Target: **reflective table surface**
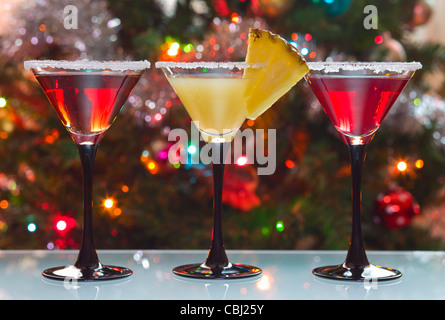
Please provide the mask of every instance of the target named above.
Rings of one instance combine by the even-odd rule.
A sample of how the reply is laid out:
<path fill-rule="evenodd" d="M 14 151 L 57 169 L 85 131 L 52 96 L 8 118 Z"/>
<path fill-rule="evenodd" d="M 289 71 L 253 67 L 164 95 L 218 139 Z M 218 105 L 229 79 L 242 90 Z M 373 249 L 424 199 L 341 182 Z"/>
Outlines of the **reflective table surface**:
<path fill-rule="evenodd" d="M 133 275 L 125 279 L 94 282 L 61 281 L 46 279 L 40 274 L 43 270 L 51 267 L 73 264 L 77 257 L 77 251 L 15 250 L 0 251 L 0 299 L 5 300 L 192 300 L 392 300 L 445 300 L 445 252 L 419 251 L 367 251 L 369 261 L 374 264 L 395 268 L 402 272 L 403 276 L 397 280 L 377 283 L 341 281 L 320 278 L 312 275 L 312 269 L 319 266 L 342 263 L 346 255 L 346 251 L 293 251 L 257 250 L 247 251 L 227 250 L 229 260 L 253 265 L 262 269 L 262 274 L 251 278 L 230 280 L 203 280 L 183 278 L 173 274 L 170 270 L 181 264 L 201 262 L 207 254 L 207 250 L 98 250 L 99 259 L 105 264 L 126 266 L 134 271 Z"/>

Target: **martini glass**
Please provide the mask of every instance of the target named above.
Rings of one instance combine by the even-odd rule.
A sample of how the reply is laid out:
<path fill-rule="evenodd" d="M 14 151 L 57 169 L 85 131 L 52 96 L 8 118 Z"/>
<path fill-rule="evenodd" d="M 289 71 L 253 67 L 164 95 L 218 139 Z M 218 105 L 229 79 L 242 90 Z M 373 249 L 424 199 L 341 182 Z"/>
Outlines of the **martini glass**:
<path fill-rule="evenodd" d="M 210 145 L 214 187 L 213 224 L 211 247 L 204 262 L 179 266 L 173 269 L 174 274 L 191 278 L 220 279 L 236 279 L 254 276 L 261 274 L 261 269 L 249 265 L 229 262 L 224 248 L 222 226 L 222 200 L 224 168 L 226 156 L 233 138 L 248 115 L 247 104 L 249 85 L 249 80 L 243 76 L 244 70 L 250 67 L 260 67 L 256 65 L 243 63 L 189 62 L 157 62 L 156 67 L 162 69 L 169 82 L 177 94 L 195 124 L 198 128 L 204 140 Z"/>
<path fill-rule="evenodd" d="M 93 200 L 92 193 L 94 160 L 98 146 L 105 132 L 113 123 L 130 93 L 140 78 L 144 70 L 150 67 L 149 63 L 144 61 L 124 62 L 74 61 L 63 61 L 36 60 L 32 61 L 25 61 L 25 69 L 30 69 L 56 111 L 61 120 L 76 144 L 81 161 L 83 177 L 83 206 L 84 214 L 82 242 L 77 259 L 73 265 L 56 267 L 42 271 L 44 277 L 59 280 L 63 280 L 67 278 L 83 281 L 116 279 L 129 276 L 133 273 L 130 269 L 118 266 L 102 265 L 98 258 L 94 243 L 92 215 L 93 215 Z"/>
<path fill-rule="evenodd" d="M 416 70 L 421 69 L 421 64 L 416 62 L 387 63 L 381 62 L 358 62 L 354 63 L 342 62 L 312 62 L 308 63 L 310 70 L 304 77 L 338 132 L 341 138 L 348 148 L 351 162 L 352 188 L 352 204 L 353 208 L 351 240 L 346 259 L 342 264 L 315 268 L 312 273 L 321 277 L 334 279 L 362 281 L 371 279 L 379 281 L 396 279 L 403 275 L 400 271 L 370 264 L 367 258 L 362 239 L 361 222 L 361 184 L 362 170 L 366 155 L 367 146 L 372 139 L 384 118 Z"/>

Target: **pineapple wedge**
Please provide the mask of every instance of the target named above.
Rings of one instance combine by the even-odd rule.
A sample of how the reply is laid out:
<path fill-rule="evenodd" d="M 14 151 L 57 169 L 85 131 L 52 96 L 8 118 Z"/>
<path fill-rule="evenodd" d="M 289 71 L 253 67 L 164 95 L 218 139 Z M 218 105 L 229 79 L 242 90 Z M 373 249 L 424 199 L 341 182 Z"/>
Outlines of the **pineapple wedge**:
<path fill-rule="evenodd" d="M 272 106 L 275 102 L 292 88 L 309 70 L 305 60 L 298 50 L 298 49 L 281 37 L 268 31 L 250 28 L 248 49 L 245 62 L 251 64 L 266 63 L 266 66 L 262 68 L 250 68 L 245 70 L 244 77 L 251 79 L 251 88 L 249 92 L 250 97 L 248 101 L 247 108 L 248 113 L 247 118 L 254 120 Z"/>

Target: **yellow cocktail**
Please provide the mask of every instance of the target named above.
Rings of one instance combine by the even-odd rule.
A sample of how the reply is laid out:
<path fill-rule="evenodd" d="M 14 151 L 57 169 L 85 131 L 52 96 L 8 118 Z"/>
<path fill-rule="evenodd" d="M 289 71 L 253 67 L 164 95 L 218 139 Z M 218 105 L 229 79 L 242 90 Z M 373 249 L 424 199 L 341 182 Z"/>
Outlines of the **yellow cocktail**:
<path fill-rule="evenodd" d="M 241 73 L 238 77 L 230 75 L 212 72 L 198 75 L 174 76 L 169 76 L 168 79 L 187 111 L 191 118 L 197 125 L 203 137 L 206 142 L 218 142 L 231 141 L 238 130 L 246 118 L 247 114 L 247 104 L 248 96 L 246 92 L 249 84 L 249 79 L 243 78 Z"/>

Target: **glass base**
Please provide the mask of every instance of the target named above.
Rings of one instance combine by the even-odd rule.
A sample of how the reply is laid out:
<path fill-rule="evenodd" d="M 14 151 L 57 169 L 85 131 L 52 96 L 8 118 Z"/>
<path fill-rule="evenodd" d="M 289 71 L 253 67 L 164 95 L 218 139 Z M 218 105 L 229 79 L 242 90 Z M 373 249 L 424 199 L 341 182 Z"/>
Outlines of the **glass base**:
<path fill-rule="evenodd" d="M 205 279 L 237 279 L 255 276 L 261 274 L 262 270 L 256 267 L 248 265 L 235 263 L 236 264 L 229 264 L 229 266 L 224 268 L 216 268 L 212 269 L 206 266 L 202 263 L 198 263 L 196 264 L 190 264 L 176 267 L 172 270 L 174 274 L 181 276 L 192 278 Z"/>
<path fill-rule="evenodd" d="M 100 265 L 97 269 L 83 268 L 78 268 L 73 265 L 68 266 L 64 266 L 52 268 L 43 271 L 42 275 L 47 278 L 57 280 L 91 281 L 104 280 L 120 279 L 129 276 L 133 274 L 132 270 L 124 267 L 110 266 Z"/>
<path fill-rule="evenodd" d="M 334 266 L 327 266 L 315 268 L 312 272 L 314 275 L 326 278 L 338 280 L 368 281 L 383 281 L 397 279 L 401 277 L 402 273 L 395 269 L 372 265 L 372 264 L 362 267 L 358 267 L 350 268 L 345 266 L 345 264 L 342 264 Z"/>

